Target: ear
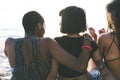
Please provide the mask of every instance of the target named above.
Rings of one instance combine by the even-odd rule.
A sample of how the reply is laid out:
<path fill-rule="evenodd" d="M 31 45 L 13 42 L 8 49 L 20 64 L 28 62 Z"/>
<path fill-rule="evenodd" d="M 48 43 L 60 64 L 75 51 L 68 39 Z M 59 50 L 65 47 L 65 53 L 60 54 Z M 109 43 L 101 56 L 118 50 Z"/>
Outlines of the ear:
<path fill-rule="evenodd" d="M 40 31 L 42 27 L 41 23 L 38 23 L 37 27 Z"/>
<path fill-rule="evenodd" d="M 36 27 L 35 32 L 36 36 L 41 37 L 43 37 L 45 32 L 43 25 L 40 23 L 38 23 Z"/>

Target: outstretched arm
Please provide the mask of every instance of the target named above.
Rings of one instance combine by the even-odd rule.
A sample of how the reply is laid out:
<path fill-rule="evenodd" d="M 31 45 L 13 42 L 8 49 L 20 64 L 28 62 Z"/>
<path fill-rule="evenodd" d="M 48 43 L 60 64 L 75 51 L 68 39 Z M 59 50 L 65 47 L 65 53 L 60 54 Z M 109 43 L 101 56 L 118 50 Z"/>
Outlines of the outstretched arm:
<path fill-rule="evenodd" d="M 90 50 L 87 48 L 82 48 L 81 56 L 80 54 L 78 59 L 71 55 L 63 49 L 54 41 L 50 39 L 48 40 L 49 42 L 49 50 L 52 56 L 53 57 L 59 62 L 62 64 L 67 66 L 77 71 L 81 72 L 87 69 L 88 62 L 89 58 Z M 84 40 L 84 44 L 83 42 L 84 45 L 89 45 L 90 47 L 90 41 L 88 40 Z"/>

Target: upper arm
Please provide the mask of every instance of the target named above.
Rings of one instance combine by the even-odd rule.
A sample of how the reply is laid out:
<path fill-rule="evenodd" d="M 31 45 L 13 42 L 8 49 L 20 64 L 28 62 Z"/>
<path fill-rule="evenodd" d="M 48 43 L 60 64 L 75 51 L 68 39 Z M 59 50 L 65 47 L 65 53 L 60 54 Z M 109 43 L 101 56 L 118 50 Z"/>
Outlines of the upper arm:
<path fill-rule="evenodd" d="M 9 38 L 5 41 L 5 45 L 4 52 L 7 57 L 8 57 L 10 64 L 11 67 L 15 66 L 14 65 L 14 49 L 15 43 L 15 39 L 11 38 Z"/>
<path fill-rule="evenodd" d="M 8 56 L 8 49 L 10 45 L 11 39 L 12 38 L 8 38 L 5 42 L 5 46 L 4 51 L 5 55 Z"/>
<path fill-rule="evenodd" d="M 104 56 L 105 50 L 105 45 L 107 42 L 106 41 L 106 37 L 107 37 L 105 33 L 104 35 L 102 35 L 98 38 L 98 42 L 99 52 L 102 58 Z"/>
<path fill-rule="evenodd" d="M 100 35 L 102 36 L 99 36 L 97 44 L 98 44 L 98 48 L 95 52 L 93 58 L 94 61 L 101 60 L 102 60 L 104 48 L 104 39 L 105 35 Z"/>
<path fill-rule="evenodd" d="M 107 34 L 103 34 L 99 36 L 97 44 L 98 44 L 98 48 L 95 52 L 93 58 L 94 61 L 103 60 L 103 59 L 105 52 L 105 46 L 107 43 L 106 37 L 108 40 L 107 36 L 108 38 Z"/>

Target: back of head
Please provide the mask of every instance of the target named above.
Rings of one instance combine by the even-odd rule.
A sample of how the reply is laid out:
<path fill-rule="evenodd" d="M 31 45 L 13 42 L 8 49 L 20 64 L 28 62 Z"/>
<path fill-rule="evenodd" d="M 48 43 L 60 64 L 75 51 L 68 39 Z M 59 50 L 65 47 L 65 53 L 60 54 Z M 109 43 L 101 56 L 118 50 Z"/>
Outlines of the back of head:
<path fill-rule="evenodd" d="M 83 9 L 75 6 L 70 6 L 68 7 L 64 8 L 66 9 L 61 10 L 59 14 L 62 18 L 61 31 L 63 33 L 77 33 L 84 32 L 86 29 L 86 17 L 85 13 Z"/>
<path fill-rule="evenodd" d="M 107 7 L 108 21 L 109 26 L 110 24 L 109 28 L 115 30 L 113 29 L 118 30 L 120 31 L 120 27 L 119 29 L 120 25 L 120 0 L 114 0 L 108 4 Z"/>
<path fill-rule="evenodd" d="M 25 31 L 25 33 L 32 33 L 33 35 L 34 31 L 34 30 L 38 23 L 41 23 L 43 26 L 44 22 L 44 19 L 43 18 L 38 12 L 34 11 L 29 11 L 31 12 L 26 13 L 23 17 L 22 23 Z"/>

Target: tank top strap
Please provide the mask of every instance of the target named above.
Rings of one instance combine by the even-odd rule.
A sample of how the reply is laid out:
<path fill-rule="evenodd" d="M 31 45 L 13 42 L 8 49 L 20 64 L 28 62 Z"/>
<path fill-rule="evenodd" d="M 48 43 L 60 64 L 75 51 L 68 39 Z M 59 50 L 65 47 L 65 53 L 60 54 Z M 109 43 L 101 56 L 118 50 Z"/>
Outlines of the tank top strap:
<path fill-rule="evenodd" d="M 41 55 L 40 54 L 40 38 L 33 38 L 31 42 L 32 44 L 32 58 L 31 62 L 29 66 L 27 66 L 25 62 L 23 53 L 22 48 L 22 44 L 23 40 L 22 39 L 18 39 L 16 40 L 15 51 L 15 66 L 13 71 L 13 75 L 11 79 L 12 80 L 46 80 L 46 79 L 51 68 L 48 64 L 45 63 Z"/>
<path fill-rule="evenodd" d="M 29 71 L 31 72 L 29 73 L 32 73 L 31 77 L 32 75 L 31 79 L 32 78 L 35 80 L 46 80 L 47 77 L 51 67 L 47 64 L 45 63 L 40 53 L 40 38 L 33 38 L 32 41 L 32 61 L 31 66 Z M 35 78 L 37 79 L 34 79 Z"/>
<path fill-rule="evenodd" d="M 20 66 L 21 64 L 24 65 L 25 63 L 23 54 L 22 45 L 23 40 L 20 38 L 16 40 L 15 51 L 15 64 L 16 66 Z"/>
<path fill-rule="evenodd" d="M 23 54 L 22 48 L 22 44 L 23 40 L 20 38 L 16 40 L 15 49 L 15 66 L 13 71 L 13 75 L 11 79 L 12 80 L 27 80 L 25 79 L 26 77 L 24 76 L 27 76 L 26 70 L 26 66 Z"/>
<path fill-rule="evenodd" d="M 32 57 L 33 55 L 32 59 L 33 57 L 32 61 L 35 62 L 39 61 L 43 64 L 47 66 L 51 64 L 46 64 L 41 54 L 40 53 L 40 38 L 33 38 L 32 41 Z M 36 60 L 38 61 L 35 61 Z"/>

